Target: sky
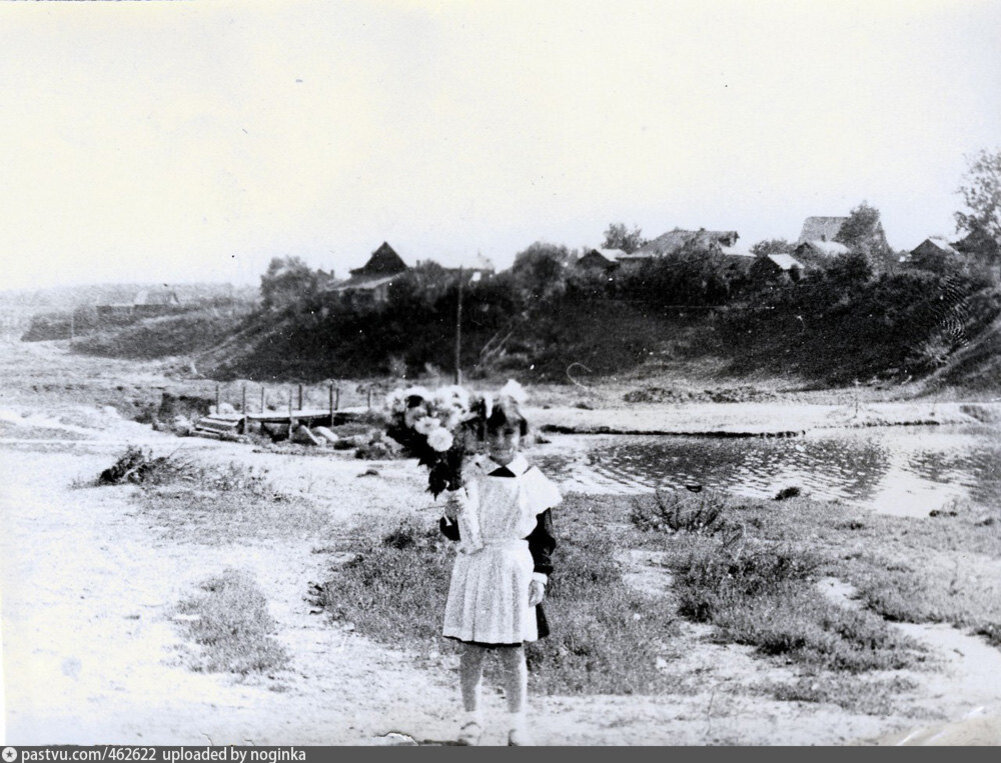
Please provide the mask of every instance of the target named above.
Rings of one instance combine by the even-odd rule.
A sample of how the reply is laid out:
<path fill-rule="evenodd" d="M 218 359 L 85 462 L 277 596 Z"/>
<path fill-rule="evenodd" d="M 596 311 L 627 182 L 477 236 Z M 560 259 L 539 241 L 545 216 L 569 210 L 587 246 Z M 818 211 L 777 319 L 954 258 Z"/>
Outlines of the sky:
<path fill-rule="evenodd" d="M 805 216 L 846 214 L 863 200 L 879 208 L 891 246 L 910 249 L 929 234 L 951 232 L 967 156 L 983 148 L 1001 149 L 1001 0 L 674 1 L 496 1 L 193 0 L 189 2 L 0 3 L 0 289 L 108 282 L 257 282 L 272 257 L 292 255 L 344 277 L 386 240 L 409 262 L 471 263 L 479 252 L 506 268 L 516 253 L 538 239 L 573 247 L 598 246 L 610 222 L 638 225 L 649 238 L 676 227 L 737 230 L 745 246 L 766 238 L 797 239 Z"/>

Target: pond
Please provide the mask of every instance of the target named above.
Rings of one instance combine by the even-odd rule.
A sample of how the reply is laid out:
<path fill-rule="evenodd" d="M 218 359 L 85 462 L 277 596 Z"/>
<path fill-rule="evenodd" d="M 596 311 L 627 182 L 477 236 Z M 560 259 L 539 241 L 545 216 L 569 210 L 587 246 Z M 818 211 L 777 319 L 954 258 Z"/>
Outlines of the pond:
<path fill-rule="evenodd" d="M 967 500 L 1001 510 L 1001 433 L 987 427 L 914 426 L 812 431 L 800 437 L 723 439 L 704 437 L 601 435 L 553 435 L 551 443 L 533 448 L 532 459 L 567 491 L 628 493 L 698 484 L 752 497 L 770 498 L 786 487 L 797 487 L 815 499 L 848 501 L 884 513 L 907 516 L 926 516 L 930 510 L 947 508 L 955 500 Z"/>

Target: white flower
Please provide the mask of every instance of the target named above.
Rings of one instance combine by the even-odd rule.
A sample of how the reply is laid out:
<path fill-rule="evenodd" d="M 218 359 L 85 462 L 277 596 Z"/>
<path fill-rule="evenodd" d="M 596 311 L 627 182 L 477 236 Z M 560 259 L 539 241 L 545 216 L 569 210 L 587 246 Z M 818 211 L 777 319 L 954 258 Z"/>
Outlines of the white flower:
<path fill-rule="evenodd" d="M 444 428 L 450 431 L 454 431 L 459 425 L 463 419 L 463 413 L 457 410 L 452 410 L 448 415 L 443 424 Z"/>
<path fill-rule="evenodd" d="M 505 385 L 501 389 L 498 394 L 500 398 L 507 398 L 513 401 L 519 405 L 523 405 L 527 399 L 527 394 L 523 387 L 516 381 L 509 379 Z"/>
<path fill-rule="evenodd" d="M 426 436 L 436 429 L 440 427 L 440 423 L 437 418 L 430 416 L 424 416 L 416 421 L 413 427 L 414 430 L 421 434 Z"/>
<path fill-rule="evenodd" d="M 430 447 L 437 452 L 442 452 L 446 451 L 452 446 L 454 439 L 452 433 L 443 428 L 438 427 L 429 434 L 427 440 Z"/>
<path fill-rule="evenodd" d="M 469 394 L 466 389 L 458 385 L 451 385 L 438 389 L 435 393 L 435 403 L 447 408 L 452 408 L 460 410 L 468 410 L 469 404 Z"/>
<path fill-rule="evenodd" d="M 431 392 L 426 388 L 422 386 L 411 386 L 403 391 L 403 395 L 405 399 L 411 397 L 420 397 L 421 399 L 426 401 L 432 398 Z"/>

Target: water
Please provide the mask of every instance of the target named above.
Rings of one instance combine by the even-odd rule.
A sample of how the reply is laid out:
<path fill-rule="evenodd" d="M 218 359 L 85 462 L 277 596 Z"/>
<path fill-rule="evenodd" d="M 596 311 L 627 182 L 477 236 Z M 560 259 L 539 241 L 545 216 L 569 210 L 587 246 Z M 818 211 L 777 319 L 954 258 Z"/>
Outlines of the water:
<path fill-rule="evenodd" d="M 801 437 L 728 439 L 657 436 L 553 436 L 553 442 L 533 451 L 533 460 L 567 490 L 626 493 L 696 484 L 753 497 L 770 498 L 783 488 L 796 486 L 813 498 L 851 502 L 882 513 L 925 517 L 930 510 L 946 508 L 954 501 L 966 500 L 1001 509 L 1001 432 L 985 427 L 890 427 L 855 430 L 818 430 Z"/>

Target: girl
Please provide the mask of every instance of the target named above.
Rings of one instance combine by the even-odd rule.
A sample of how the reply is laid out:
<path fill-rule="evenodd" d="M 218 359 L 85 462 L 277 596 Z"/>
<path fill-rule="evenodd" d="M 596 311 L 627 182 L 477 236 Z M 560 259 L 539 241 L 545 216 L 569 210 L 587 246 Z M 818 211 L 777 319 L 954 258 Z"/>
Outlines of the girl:
<path fill-rule="evenodd" d="M 479 457 L 468 467 L 464 488 L 450 493 L 440 530 L 459 544 L 446 605 L 443 634 L 461 642 L 460 680 L 465 716 L 458 739 L 459 744 L 476 745 L 481 737 L 480 692 L 483 660 L 489 650 L 500 656 L 509 715 L 508 745 L 530 744 L 524 719 L 527 682 L 527 667 L 523 643 L 548 635 L 548 628 L 540 606 L 552 568 L 550 558 L 554 545 L 550 509 L 562 500 L 556 486 L 519 454 L 521 439 L 527 434 L 527 423 L 513 398 L 503 398 L 494 408 L 485 424 L 490 457 Z"/>

